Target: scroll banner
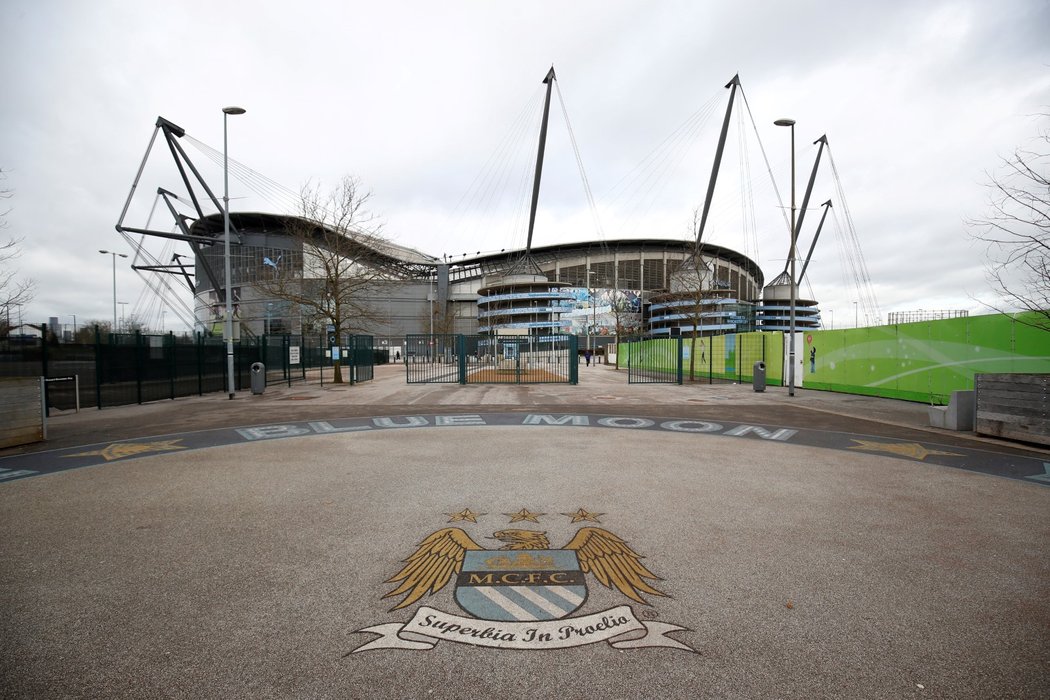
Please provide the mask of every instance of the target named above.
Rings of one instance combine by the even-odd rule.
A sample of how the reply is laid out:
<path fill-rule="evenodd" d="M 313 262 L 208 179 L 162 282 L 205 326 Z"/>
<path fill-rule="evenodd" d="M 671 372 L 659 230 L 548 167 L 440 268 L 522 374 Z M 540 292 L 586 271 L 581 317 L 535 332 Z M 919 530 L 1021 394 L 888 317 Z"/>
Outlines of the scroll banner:
<path fill-rule="evenodd" d="M 462 617 L 422 605 L 407 624 L 393 623 L 382 624 L 356 630 L 381 636 L 358 647 L 352 653 L 378 649 L 430 650 L 441 640 L 483 647 L 532 650 L 569 648 L 604 642 L 618 649 L 661 647 L 696 652 L 690 647 L 664 635 L 688 629 L 677 625 L 638 620 L 630 606 L 620 606 L 586 616 L 559 620 L 528 622 L 501 622 Z"/>

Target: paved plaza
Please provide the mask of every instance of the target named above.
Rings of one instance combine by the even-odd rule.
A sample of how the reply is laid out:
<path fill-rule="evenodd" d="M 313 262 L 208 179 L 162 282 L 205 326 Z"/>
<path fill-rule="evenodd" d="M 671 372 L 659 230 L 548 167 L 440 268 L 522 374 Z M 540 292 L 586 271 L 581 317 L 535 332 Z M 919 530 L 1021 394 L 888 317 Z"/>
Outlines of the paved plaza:
<path fill-rule="evenodd" d="M 215 395 L 53 416 L 47 444 L 0 452 L 0 686 L 5 697 L 661 698 L 850 697 L 1044 697 L 1050 681 L 1050 451 L 929 428 L 925 405 L 776 387 L 758 394 L 747 384 L 628 385 L 626 374 L 605 366 L 580 367 L 580 385 L 407 385 L 401 367 L 385 365 L 371 382 L 354 386 L 272 385 L 262 394 Z"/>

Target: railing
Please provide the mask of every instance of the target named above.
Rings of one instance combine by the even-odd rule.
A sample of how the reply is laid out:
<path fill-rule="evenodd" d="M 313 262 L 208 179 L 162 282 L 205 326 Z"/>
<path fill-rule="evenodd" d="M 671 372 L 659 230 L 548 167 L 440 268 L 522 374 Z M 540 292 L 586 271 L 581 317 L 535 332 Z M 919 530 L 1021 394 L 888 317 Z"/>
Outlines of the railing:
<path fill-rule="evenodd" d="M 80 407 L 126 405 L 227 390 L 226 345 L 219 337 L 102 333 L 96 329 L 92 342 L 68 343 L 38 342 L 26 344 L 0 340 L 0 377 L 43 377 L 47 379 L 75 377 L 76 381 L 46 382 L 46 406 L 64 410 Z M 247 389 L 250 385 L 250 367 L 256 362 L 265 363 L 267 383 L 306 381 L 310 377 L 324 381 L 324 369 L 332 366 L 331 351 L 324 336 L 279 335 L 243 338 L 234 345 L 234 389 Z M 373 336 L 356 335 L 344 338 L 345 357 L 342 363 L 354 383 L 373 379 L 377 352 L 373 347 Z"/>
<path fill-rule="evenodd" d="M 406 335 L 405 355 L 406 379 L 408 383 L 456 383 L 460 384 L 491 383 L 535 384 L 540 383 L 578 383 L 578 356 L 577 337 L 570 335 L 553 334 L 540 336 L 524 335 L 493 336 L 487 335 Z"/>
<path fill-rule="evenodd" d="M 631 339 L 621 343 L 620 347 L 625 350 L 623 359 L 628 369 L 628 383 L 681 384 L 683 380 L 682 347 L 681 337 L 652 340 Z"/>

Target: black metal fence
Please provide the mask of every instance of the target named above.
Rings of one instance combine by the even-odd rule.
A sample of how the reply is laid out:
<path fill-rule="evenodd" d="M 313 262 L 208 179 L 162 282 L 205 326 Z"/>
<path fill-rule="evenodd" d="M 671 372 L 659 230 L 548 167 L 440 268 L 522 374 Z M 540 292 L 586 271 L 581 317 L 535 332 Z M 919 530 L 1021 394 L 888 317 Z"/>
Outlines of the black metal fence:
<path fill-rule="evenodd" d="M 529 336 L 447 335 L 407 335 L 404 356 L 407 383 L 506 383 L 525 384 L 548 383 L 578 383 L 578 338 L 570 335 Z"/>
<path fill-rule="evenodd" d="M 46 378 L 47 407 L 63 410 L 75 408 L 117 406 L 223 391 L 227 389 L 226 345 L 220 337 L 101 333 L 96 329 L 94 343 L 19 342 L 0 341 L 0 376 L 38 376 Z M 251 364 L 261 361 L 266 367 L 266 383 L 306 381 L 313 376 L 324 382 L 324 368 L 332 366 L 332 352 L 325 337 L 282 335 L 243 339 L 234 345 L 234 389 L 249 389 Z M 341 360 L 351 383 L 373 379 L 375 361 L 386 361 L 385 350 L 377 352 L 372 348 L 372 336 L 350 336 L 344 339 L 345 357 Z"/>

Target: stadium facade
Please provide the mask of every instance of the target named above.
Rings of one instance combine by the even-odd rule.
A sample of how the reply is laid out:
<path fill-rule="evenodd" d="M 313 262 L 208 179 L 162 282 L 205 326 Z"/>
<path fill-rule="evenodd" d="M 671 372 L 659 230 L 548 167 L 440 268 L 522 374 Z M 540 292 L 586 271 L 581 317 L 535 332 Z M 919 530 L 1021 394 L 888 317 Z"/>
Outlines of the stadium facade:
<path fill-rule="evenodd" d="M 357 244 L 367 247 L 367 263 L 381 272 L 366 298 L 379 319 L 367 331 L 394 344 L 409 333 L 566 333 L 610 339 L 619 333 L 645 336 L 709 335 L 752 330 L 787 330 L 780 308 L 790 289 L 783 274 L 765 290 L 763 273 L 755 261 L 727 247 L 703 244 L 699 269 L 694 263 L 695 242 L 645 237 L 533 247 L 527 254 L 534 274 L 516 275 L 526 251 L 511 250 L 468 256 L 438 257 L 387 241 L 361 237 Z M 236 232 L 231 254 L 231 285 L 238 329 L 246 335 L 320 333 L 326 330 L 281 299 L 267 295 L 260 283 L 276 275 L 304 277 L 303 240 L 290 235 L 296 217 L 259 213 L 230 213 L 231 223 Z M 199 330 L 222 334 L 223 245 L 202 245 L 196 259 L 194 308 Z M 195 220 L 190 233 L 222 242 L 223 217 L 214 215 Z M 798 301 L 798 328 L 818 327 L 820 317 L 814 301 Z"/>

